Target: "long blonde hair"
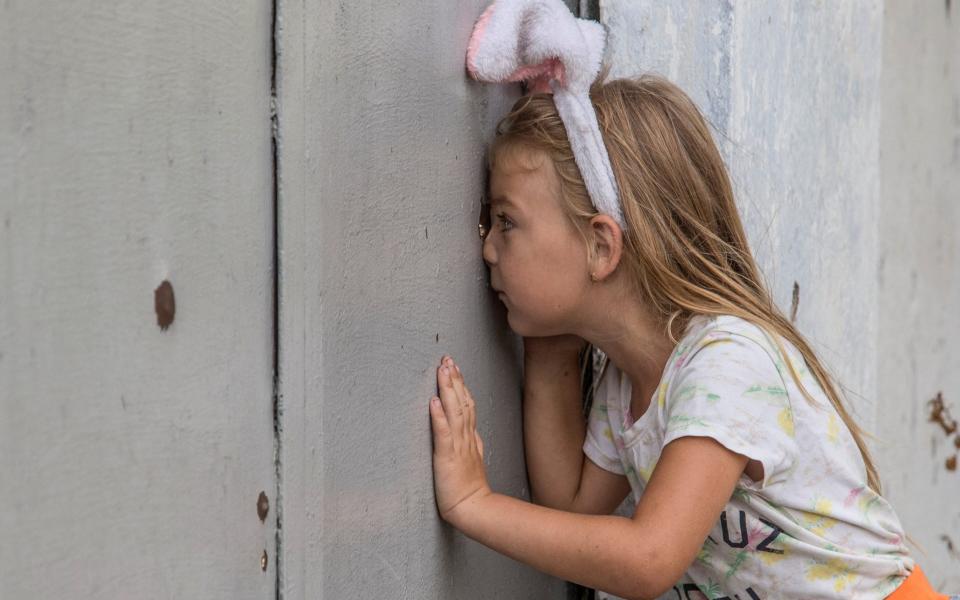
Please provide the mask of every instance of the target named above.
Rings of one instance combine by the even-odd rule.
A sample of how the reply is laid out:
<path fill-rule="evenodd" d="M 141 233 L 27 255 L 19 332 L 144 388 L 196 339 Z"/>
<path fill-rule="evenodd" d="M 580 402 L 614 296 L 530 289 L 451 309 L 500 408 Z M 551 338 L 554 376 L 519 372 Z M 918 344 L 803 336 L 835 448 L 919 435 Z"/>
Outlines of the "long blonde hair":
<path fill-rule="evenodd" d="M 818 404 L 803 385 L 780 340 L 781 335 L 796 347 L 855 440 L 865 464 L 868 486 L 880 495 L 880 478 L 863 439 L 865 435 L 845 408 L 832 377 L 803 336 L 775 305 L 749 248 L 724 163 L 699 109 L 681 89 L 661 76 L 650 74 L 634 79 L 617 79 L 606 82 L 606 67 L 591 88 L 590 94 L 619 189 L 625 220 L 623 264 L 641 300 L 656 314 L 673 343 L 694 314 L 739 316 L 765 330 L 773 340 L 804 397 L 814 405 Z M 589 198 L 573 156 L 566 133 L 550 94 L 537 93 L 521 97 L 497 125 L 497 134 L 487 154 L 490 169 L 518 149 L 541 151 L 551 158 L 559 177 L 562 206 L 587 242 L 586 225 L 598 213 Z"/>

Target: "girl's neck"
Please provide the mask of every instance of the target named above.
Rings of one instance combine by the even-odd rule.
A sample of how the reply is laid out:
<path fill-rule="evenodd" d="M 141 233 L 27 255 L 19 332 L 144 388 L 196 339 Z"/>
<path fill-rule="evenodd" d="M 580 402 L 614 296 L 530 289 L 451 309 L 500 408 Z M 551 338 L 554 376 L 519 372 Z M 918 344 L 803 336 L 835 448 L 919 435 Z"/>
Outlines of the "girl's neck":
<path fill-rule="evenodd" d="M 649 400 L 658 384 L 668 360 L 676 346 L 664 332 L 662 325 L 650 316 L 643 306 L 636 302 L 622 301 L 611 307 L 596 306 L 591 312 L 594 316 L 579 335 L 603 351 L 616 366 L 629 377 L 636 398 Z M 646 406 L 638 406 L 638 402 L 633 401 L 634 416 L 639 418 L 643 412 L 636 412 L 637 408 L 645 411 Z"/>

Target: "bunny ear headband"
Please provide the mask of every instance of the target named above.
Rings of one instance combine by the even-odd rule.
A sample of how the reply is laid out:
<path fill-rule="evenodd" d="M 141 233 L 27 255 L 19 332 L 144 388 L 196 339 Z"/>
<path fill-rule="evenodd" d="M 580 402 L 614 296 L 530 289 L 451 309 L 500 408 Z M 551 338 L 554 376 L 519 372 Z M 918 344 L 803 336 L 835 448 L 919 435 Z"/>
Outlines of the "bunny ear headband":
<path fill-rule="evenodd" d="M 625 229 L 617 185 L 589 93 L 590 86 L 600 70 L 606 39 L 606 31 L 600 23 L 576 18 L 561 0 L 494 0 L 476 22 L 468 44 L 466 64 L 470 76 L 479 81 L 496 83 L 526 81 L 531 92 L 551 92 L 559 115 L 563 123 L 578 167 L 589 195 L 597 210 L 614 218 L 621 228 Z"/>

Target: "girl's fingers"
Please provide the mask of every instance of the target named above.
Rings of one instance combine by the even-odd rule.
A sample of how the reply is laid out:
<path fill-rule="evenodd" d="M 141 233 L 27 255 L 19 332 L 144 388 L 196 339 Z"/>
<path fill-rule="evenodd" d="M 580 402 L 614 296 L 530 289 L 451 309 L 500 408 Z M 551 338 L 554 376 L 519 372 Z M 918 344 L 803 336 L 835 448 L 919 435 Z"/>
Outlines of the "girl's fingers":
<path fill-rule="evenodd" d="M 452 433 L 459 433 L 463 431 L 464 409 L 454 386 L 452 380 L 448 367 L 444 366 L 439 367 L 438 374 L 438 384 L 443 410 Z"/>
<path fill-rule="evenodd" d="M 461 373 L 455 364 L 452 373 L 454 387 L 457 392 L 464 409 L 464 432 L 467 434 L 475 430 L 475 403 L 466 385 Z"/>
<path fill-rule="evenodd" d="M 445 453 L 452 452 L 453 448 L 453 442 L 450 427 L 445 415 L 439 397 L 432 397 L 429 404 L 429 409 L 434 437 L 434 441 L 435 451 Z"/>

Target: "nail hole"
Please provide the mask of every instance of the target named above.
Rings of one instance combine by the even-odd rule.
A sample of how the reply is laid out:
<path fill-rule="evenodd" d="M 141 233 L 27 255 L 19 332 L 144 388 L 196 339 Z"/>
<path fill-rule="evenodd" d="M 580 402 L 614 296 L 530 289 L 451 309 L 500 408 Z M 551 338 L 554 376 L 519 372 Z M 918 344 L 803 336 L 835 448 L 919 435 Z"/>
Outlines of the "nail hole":
<path fill-rule="evenodd" d="M 260 562 L 261 568 L 261 570 L 265 572 L 267 570 L 268 560 L 268 556 L 266 550 L 264 549 L 262 553 Z"/>

